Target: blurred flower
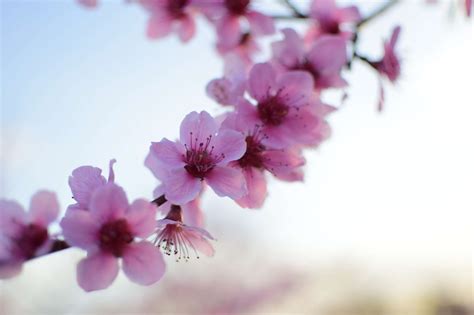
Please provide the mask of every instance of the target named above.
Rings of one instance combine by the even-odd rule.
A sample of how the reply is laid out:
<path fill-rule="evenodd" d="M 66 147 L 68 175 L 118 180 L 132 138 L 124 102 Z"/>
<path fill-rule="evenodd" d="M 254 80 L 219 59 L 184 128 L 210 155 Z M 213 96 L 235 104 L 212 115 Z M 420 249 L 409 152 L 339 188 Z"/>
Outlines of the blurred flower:
<path fill-rule="evenodd" d="M 98 3 L 98 0 L 77 0 L 79 3 L 85 7 L 89 8 L 93 8 L 97 7 Z"/>
<path fill-rule="evenodd" d="M 308 72 L 313 77 L 315 89 L 319 90 L 327 88 L 339 88 L 347 85 L 346 81 L 342 78 L 340 74 L 347 61 L 346 48 L 346 44 L 344 40 L 341 36 L 330 36 L 326 35 L 315 40 L 312 46 L 309 50 L 305 49 L 303 41 L 293 29 L 282 29 L 284 36 L 283 40 L 272 43 L 273 58 L 273 62 L 287 71 L 296 70 L 302 70 Z"/>
<path fill-rule="evenodd" d="M 122 188 L 113 183 L 109 183 L 96 189 L 91 197 L 89 211 L 69 211 L 60 223 L 66 240 L 70 245 L 79 247 L 87 251 L 87 257 L 81 260 L 77 267 L 77 279 L 80 286 L 86 291 L 93 291 L 107 288 L 117 276 L 119 269 L 118 259 L 122 257 L 123 271 L 131 281 L 143 285 L 150 285 L 160 280 L 165 271 L 165 265 L 161 253 L 150 243 L 146 241 L 137 241 L 136 238 L 145 239 L 153 233 L 155 228 L 155 221 L 156 207 L 148 201 L 141 199 L 136 200 L 130 205 Z"/>
<path fill-rule="evenodd" d="M 192 112 L 185 117 L 180 127 L 180 141 L 173 142 L 165 138 L 160 142 L 152 143 L 149 155 L 145 163 L 159 179 L 163 182 L 166 199 L 175 204 L 181 205 L 189 202 L 196 198 L 202 190 L 204 181 L 220 196 L 227 196 L 233 199 L 239 198 L 246 193 L 245 181 L 241 172 L 229 166 L 229 162 L 239 159 L 245 153 L 245 140 L 241 134 L 232 130 L 220 130 L 217 121 L 203 110 L 201 113 Z"/>
<path fill-rule="evenodd" d="M 48 225 L 56 219 L 59 213 L 59 205 L 55 193 L 47 191 L 39 191 L 31 197 L 29 213 L 25 212 L 22 206 L 15 201 L 0 199 L 0 279 L 10 278 L 15 276 L 21 272 L 23 262 L 27 260 L 46 253 L 51 249 L 53 242 L 48 234 Z"/>

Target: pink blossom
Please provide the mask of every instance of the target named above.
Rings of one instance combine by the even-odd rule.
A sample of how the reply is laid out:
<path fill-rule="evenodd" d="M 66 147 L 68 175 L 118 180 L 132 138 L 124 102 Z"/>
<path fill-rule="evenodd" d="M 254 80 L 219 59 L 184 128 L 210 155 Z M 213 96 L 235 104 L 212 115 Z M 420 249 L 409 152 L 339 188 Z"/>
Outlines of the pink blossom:
<path fill-rule="evenodd" d="M 158 220 L 157 233 L 154 243 L 159 247 L 168 255 L 174 254 L 178 261 L 182 259 L 187 261 L 190 258 L 191 250 L 198 259 L 198 251 L 207 256 L 214 256 L 214 249 L 209 241 L 214 239 L 207 231 L 201 228 L 191 226 L 183 224 L 183 219 L 180 207 L 173 205 L 168 214 L 164 219 Z"/>
<path fill-rule="evenodd" d="M 274 149 L 268 146 L 263 143 L 266 137 L 262 130 L 261 126 L 250 121 L 240 120 L 236 113 L 231 113 L 223 123 L 223 126 L 240 131 L 245 137 L 247 148 L 245 154 L 238 160 L 231 163 L 234 167 L 242 169 L 245 177 L 248 193 L 244 196 L 236 201 L 240 206 L 248 208 L 261 208 L 267 195 L 266 181 L 264 171 L 268 171 L 278 178 L 287 181 L 299 181 L 303 179 L 303 174 L 301 168 L 305 163 L 305 161 L 301 154 L 301 149 L 294 147 L 290 147 L 282 149 Z"/>
<path fill-rule="evenodd" d="M 255 39 L 255 36 L 248 32 L 242 32 L 238 41 L 230 41 L 225 38 L 219 37 L 216 46 L 217 50 L 221 56 L 225 56 L 229 54 L 237 55 L 246 66 L 249 66 L 253 64 L 253 57 L 260 51 L 260 47 Z"/>
<path fill-rule="evenodd" d="M 248 92 L 256 102 L 256 106 L 243 98 L 236 107 L 238 120 L 261 126 L 263 133 L 266 137 L 262 140 L 264 144 L 274 148 L 283 148 L 294 145 L 301 146 L 315 146 L 325 139 L 326 133 L 321 114 L 324 107 L 313 90 L 314 83 L 311 75 L 303 71 L 292 71 L 284 73 L 278 76 L 271 65 L 267 63 L 257 64 L 251 69 L 248 82 Z"/>
<path fill-rule="evenodd" d="M 31 199 L 30 208 L 27 214 L 22 206 L 16 202 L 11 200 L 0 199 L 0 279 L 4 279 L 13 277 L 21 272 L 23 262 L 34 257 L 47 253 L 50 250 L 53 243 L 48 234 L 48 225 L 56 219 L 59 213 L 59 205 L 55 193 L 47 191 L 38 191 Z"/>
<path fill-rule="evenodd" d="M 305 49 L 303 41 L 295 31 L 287 28 L 282 30 L 285 39 L 272 43 L 272 49 L 274 62 L 285 70 L 302 70 L 308 72 L 313 77 L 314 83 L 314 87 L 319 90 L 327 88 L 339 88 L 347 85 L 346 81 L 342 78 L 340 74 L 347 61 L 346 48 L 345 40 L 340 36 L 330 36 L 326 35 L 317 39 L 309 50 Z"/>
<path fill-rule="evenodd" d="M 210 81 L 206 87 L 206 94 L 218 103 L 222 105 L 236 105 L 238 101 L 244 94 L 246 85 L 246 74 L 245 65 L 237 55 L 231 54 L 226 57 L 224 61 L 224 77 Z"/>
<path fill-rule="evenodd" d="M 148 23 L 147 32 L 148 37 L 153 39 L 165 37 L 175 30 L 182 42 L 187 42 L 194 36 L 195 32 L 194 10 L 196 9 L 193 5 L 193 0 L 137 0 L 150 14 L 150 18 Z"/>
<path fill-rule="evenodd" d="M 215 23 L 219 40 L 224 46 L 234 46 L 241 41 L 242 29 L 243 24 L 246 23 L 249 25 L 249 32 L 253 35 L 257 36 L 274 34 L 275 30 L 274 23 L 272 18 L 250 8 L 251 0 L 217 0 L 213 1 L 201 1 L 207 5 L 203 7 L 207 16 Z"/>
<path fill-rule="evenodd" d="M 109 163 L 109 176 L 107 181 L 103 175 L 101 175 L 102 171 L 100 168 L 89 166 L 82 166 L 74 169 L 68 181 L 70 187 L 76 204 L 70 205 L 67 209 L 75 209 L 86 210 L 88 209 L 90 200 L 93 193 L 96 189 L 104 185 L 108 182 L 114 182 L 115 176 L 113 165 L 117 162 L 113 158 Z"/>
<path fill-rule="evenodd" d="M 166 199 L 175 204 L 181 205 L 190 202 L 198 196 L 202 189 L 205 181 L 219 196 L 227 196 L 233 199 L 239 198 L 246 193 L 246 188 L 242 173 L 228 165 L 231 161 L 237 160 L 244 154 L 246 145 L 244 138 L 239 132 L 231 130 L 219 130 L 219 126 L 215 119 L 203 110 L 201 113 L 193 112 L 187 115 L 180 126 L 180 141 L 173 142 L 165 138 L 159 142 L 152 143 L 145 165 L 163 182 Z"/>
<path fill-rule="evenodd" d="M 91 197 L 89 211 L 69 211 L 60 223 L 65 239 L 69 244 L 87 250 L 87 257 L 81 260 L 77 267 L 77 279 L 80 286 L 86 291 L 98 290 L 107 288 L 117 276 L 119 269 L 119 259 L 122 259 L 122 268 L 127 277 L 133 282 L 143 285 L 150 285 L 158 281 L 164 275 L 165 265 L 162 256 L 158 249 L 150 243 L 144 240 L 152 234 L 155 228 L 156 206 L 143 199 L 138 199 L 129 205 L 126 195 L 122 188 L 113 183 L 108 183 L 95 190 Z"/>
<path fill-rule="evenodd" d="M 307 35 L 307 40 L 313 40 L 325 34 L 338 35 L 342 35 L 347 40 L 351 39 L 353 35 L 351 28 L 350 30 L 351 25 L 360 21 L 361 17 L 359 10 L 356 6 L 350 6 L 341 8 L 336 5 L 335 0 L 313 0 L 310 10 L 310 16 L 316 21 L 316 25 L 310 29 Z"/>
<path fill-rule="evenodd" d="M 473 5 L 472 0 L 465 0 L 465 7 L 467 16 L 470 17 L 472 12 L 472 7 Z"/>

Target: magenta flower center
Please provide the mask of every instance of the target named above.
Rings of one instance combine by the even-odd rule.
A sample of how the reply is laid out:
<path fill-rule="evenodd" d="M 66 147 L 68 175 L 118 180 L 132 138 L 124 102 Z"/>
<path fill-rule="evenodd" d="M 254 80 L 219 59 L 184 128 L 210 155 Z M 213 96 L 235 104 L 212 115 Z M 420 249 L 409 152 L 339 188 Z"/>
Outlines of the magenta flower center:
<path fill-rule="evenodd" d="M 214 146 L 211 146 L 212 135 L 210 135 L 206 138 L 206 142 L 198 142 L 197 138 L 192 139 L 194 134 L 190 133 L 190 145 L 185 145 L 186 149 L 186 154 L 184 158 L 186 163 L 185 168 L 188 173 L 194 177 L 199 178 L 203 180 L 210 171 L 215 167 L 218 162 L 224 158 L 223 154 L 219 155 L 213 154 Z"/>
<path fill-rule="evenodd" d="M 19 238 L 16 243 L 20 252 L 22 257 L 26 259 L 30 259 L 34 257 L 36 252 L 38 248 L 42 246 L 48 238 L 48 234 L 47 229 L 41 226 L 34 224 L 30 224 L 23 227 L 21 234 Z"/>
<path fill-rule="evenodd" d="M 255 136 L 249 135 L 245 139 L 247 146 L 246 153 L 237 161 L 242 168 L 251 167 L 259 168 L 260 169 L 264 167 L 263 159 L 262 154 L 266 149 L 266 147 L 260 143 L 259 139 Z"/>
<path fill-rule="evenodd" d="M 319 24 L 324 33 L 337 35 L 338 34 L 340 33 L 340 26 L 338 21 L 333 19 L 327 19 L 329 20 L 325 20 Z"/>
<path fill-rule="evenodd" d="M 185 16 L 184 9 L 188 4 L 190 0 L 168 0 L 167 7 L 169 13 L 172 17 L 177 18 L 181 18 Z"/>
<path fill-rule="evenodd" d="M 235 15 L 244 15 L 246 12 L 247 8 L 250 3 L 250 0 L 225 0 L 225 5 L 230 12 Z"/>
<path fill-rule="evenodd" d="M 276 126 L 280 125 L 288 114 L 289 110 L 288 106 L 282 102 L 281 98 L 277 94 L 276 96 L 270 97 L 264 101 L 259 103 L 257 107 L 259 117 L 265 124 L 269 125 Z"/>
<path fill-rule="evenodd" d="M 300 70 L 308 72 L 313 78 L 315 85 L 316 85 L 321 75 L 319 71 L 312 63 L 305 59 L 302 63 L 298 64 L 290 69 L 291 70 Z"/>
<path fill-rule="evenodd" d="M 112 253 L 115 257 L 121 257 L 126 246 L 133 241 L 133 236 L 128 223 L 125 219 L 119 219 L 114 221 L 103 224 L 99 232 L 100 246 L 102 250 Z"/>

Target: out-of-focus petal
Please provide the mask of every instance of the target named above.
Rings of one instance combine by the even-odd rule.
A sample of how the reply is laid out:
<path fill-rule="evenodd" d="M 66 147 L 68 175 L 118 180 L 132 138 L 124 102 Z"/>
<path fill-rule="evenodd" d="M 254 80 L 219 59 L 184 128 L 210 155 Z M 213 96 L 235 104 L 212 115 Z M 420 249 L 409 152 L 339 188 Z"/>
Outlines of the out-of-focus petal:
<path fill-rule="evenodd" d="M 267 194 L 267 188 L 265 176 L 262 171 L 252 167 L 243 170 L 246 182 L 248 193 L 241 198 L 235 201 L 240 205 L 245 208 L 251 208 L 255 209 L 257 208 L 261 208 L 266 198 Z"/>
<path fill-rule="evenodd" d="M 189 146 L 194 145 L 199 145 L 199 143 L 206 143 L 208 137 L 215 135 L 219 127 L 214 118 L 210 114 L 205 111 L 201 111 L 200 113 L 193 111 L 186 116 L 182 122 L 180 128 L 180 142 Z"/>
<path fill-rule="evenodd" d="M 110 254 L 98 251 L 98 252 L 90 254 L 79 262 L 77 268 L 77 280 L 81 288 L 88 292 L 98 290 L 104 289 L 110 286 L 117 276 L 119 269 L 118 262 L 116 258 Z"/>
<path fill-rule="evenodd" d="M 123 189 L 119 186 L 113 183 L 109 183 L 97 189 L 92 196 L 90 206 L 90 211 L 94 219 L 101 223 L 110 221 L 119 218 L 123 216 L 128 207 L 128 201 L 125 193 Z"/>
<path fill-rule="evenodd" d="M 131 281 L 143 285 L 150 285 L 160 280 L 165 273 L 166 267 L 161 253 L 158 248 L 152 245 L 151 243 L 143 241 L 144 242 L 130 244 L 126 249 L 123 256 L 123 271 Z"/>
<path fill-rule="evenodd" d="M 98 233 L 100 225 L 92 216 L 90 212 L 86 211 L 71 211 L 61 220 L 60 225 L 65 239 L 70 245 L 79 247 L 88 250 L 95 247 L 98 239 Z"/>
<path fill-rule="evenodd" d="M 183 168 L 172 171 L 169 176 L 164 183 L 166 191 L 165 195 L 168 201 L 172 202 L 174 204 L 181 205 L 189 202 L 196 198 L 199 194 L 202 188 L 202 184 L 200 179 L 192 176 Z"/>
<path fill-rule="evenodd" d="M 92 194 L 96 188 L 102 186 L 106 183 L 106 179 L 101 175 L 102 171 L 100 168 L 89 166 L 82 166 L 73 170 L 72 174 L 69 178 L 68 182 L 72 192 L 74 198 L 77 202 L 85 207 L 88 207 Z"/>
<path fill-rule="evenodd" d="M 261 63 L 253 66 L 250 72 L 249 76 L 248 85 L 248 89 L 251 96 L 258 101 L 263 101 L 267 96 L 273 92 L 272 89 L 275 85 L 276 74 L 273 68 L 270 64 L 266 63 Z"/>
<path fill-rule="evenodd" d="M 48 191 L 39 191 L 32 196 L 30 204 L 30 211 L 29 213 L 31 222 L 35 223 L 41 226 L 45 227 L 47 226 L 56 219 L 59 213 L 59 204 L 55 193 Z"/>
<path fill-rule="evenodd" d="M 136 199 L 130 206 L 126 213 L 126 218 L 132 230 L 133 235 L 143 238 L 145 238 L 152 234 L 155 228 L 156 224 L 155 220 L 156 214 L 157 209 L 155 205 L 144 199 Z"/>
<path fill-rule="evenodd" d="M 244 136 L 243 134 L 234 130 L 226 129 L 221 129 L 216 138 L 214 143 L 215 149 L 214 149 L 217 154 L 222 154 L 223 158 L 219 161 L 218 165 L 224 165 L 231 161 L 237 160 L 243 156 L 245 152 L 246 148 L 246 144 Z"/>
<path fill-rule="evenodd" d="M 211 188 L 215 191 L 217 195 L 222 197 L 227 196 L 233 199 L 237 199 L 241 197 L 248 192 L 247 191 L 244 176 L 240 170 L 229 167 L 216 166 L 208 175 L 206 178 L 206 181 Z"/>
<path fill-rule="evenodd" d="M 259 12 L 253 11 L 251 11 L 246 14 L 246 16 L 249 22 L 252 33 L 256 35 L 270 35 L 274 33 L 275 31 L 275 27 L 273 18 L 270 17 L 263 14 Z"/>

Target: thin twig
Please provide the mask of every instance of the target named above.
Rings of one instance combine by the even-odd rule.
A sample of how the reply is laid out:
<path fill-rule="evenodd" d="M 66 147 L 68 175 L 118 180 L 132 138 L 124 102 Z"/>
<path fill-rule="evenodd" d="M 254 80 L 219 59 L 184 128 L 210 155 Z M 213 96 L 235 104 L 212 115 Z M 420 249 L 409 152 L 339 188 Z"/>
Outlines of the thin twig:
<path fill-rule="evenodd" d="M 293 16 L 296 18 L 307 18 L 308 16 L 301 13 L 295 5 L 290 2 L 290 0 L 283 0 L 283 1 L 289 9 L 293 12 Z"/>
<path fill-rule="evenodd" d="M 401 0 L 391 0 L 389 1 L 383 5 L 366 17 L 360 21 L 357 25 L 358 29 L 359 28 L 366 24 L 370 21 L 376 18 L 384 13 L 396 4 L 401 2 L 399 1 Z"/>

